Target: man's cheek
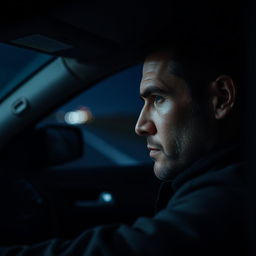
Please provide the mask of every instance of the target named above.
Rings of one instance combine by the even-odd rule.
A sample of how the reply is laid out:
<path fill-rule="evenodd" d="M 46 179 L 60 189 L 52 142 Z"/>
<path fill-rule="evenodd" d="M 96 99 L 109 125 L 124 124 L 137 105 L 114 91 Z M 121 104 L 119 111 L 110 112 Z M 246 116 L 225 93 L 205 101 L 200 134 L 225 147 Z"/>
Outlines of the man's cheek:
<path fill-rule="evenodd" d="M 172 151 L 175 146 L 174 144 L 175 138 L 175 129 L 172 129 L 171 125 L 167 123 L 165 123 L 164 126 L 164 130 L 162 138 L 162 144 L 164 152 L 166 155 L 170 155 Z"/>
<path fill-rule="evenodd" d="M 171 115 L 174 108 L 174 106 L 172 102 L 173 101 L 167 100 L 165 100 L 165 101 L 157 106 L 156 109 L 159 115 L 160 116 L 162 117 L 169 116 Z"/>

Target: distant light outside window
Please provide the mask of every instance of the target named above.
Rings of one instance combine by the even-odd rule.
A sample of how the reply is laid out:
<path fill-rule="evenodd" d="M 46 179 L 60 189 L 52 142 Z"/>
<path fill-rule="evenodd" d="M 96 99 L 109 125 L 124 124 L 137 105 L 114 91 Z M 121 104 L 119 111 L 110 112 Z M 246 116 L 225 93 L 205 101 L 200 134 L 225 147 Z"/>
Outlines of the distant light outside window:
<path fill-rule="evenodd" d="M 52 56 L 34 51 L 21 48 L 1 43 L 0 44 L 0 57 L 1 55 L 0 64 L 0 101 L 9 93 L 19 85 L 22 81 L 52 58 Z"/>

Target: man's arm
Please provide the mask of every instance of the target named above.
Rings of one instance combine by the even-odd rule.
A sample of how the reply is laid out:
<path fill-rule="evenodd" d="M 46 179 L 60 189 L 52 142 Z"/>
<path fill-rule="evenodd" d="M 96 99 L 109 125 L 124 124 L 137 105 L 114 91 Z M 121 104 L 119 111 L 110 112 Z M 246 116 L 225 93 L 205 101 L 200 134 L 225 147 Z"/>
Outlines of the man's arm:
<path fill-rule="evenodd" d="M 139 218 L 133 226 L 119 225 L 100 226 L 84 232 L 74 240 L 67 241 L 56 239 L 31 246 L 23 247 L 1 248 L 0 256 L 11 256 L 15 255 L 20 256 L 77 256 L 81 255 L 86 256 L 99 255 L 109 256 L 142 255 L 186 255 L 191 253 L 199 255 L 243 255 L 240 250 L 243 246 L 242 219 L 242 195 L 239 187 L 228 187 L 216 181 L 200 183 L 195 187 L 191 189 L 186 189 L 182 191 L 171 200 L 166 208 L 158 213 L 154 218 Z"/>

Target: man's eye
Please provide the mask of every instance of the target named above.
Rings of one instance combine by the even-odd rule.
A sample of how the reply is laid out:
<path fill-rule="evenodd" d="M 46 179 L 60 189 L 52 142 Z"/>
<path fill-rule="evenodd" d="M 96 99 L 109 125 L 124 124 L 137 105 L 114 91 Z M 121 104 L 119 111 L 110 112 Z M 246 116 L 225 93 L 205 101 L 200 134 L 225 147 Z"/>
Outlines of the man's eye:
<path fill-rule="evenodd" d="M 160 103 L 164 101 L 164 98 L 162 96 L 156 95 L 154 97 L 154 103 Z"/>

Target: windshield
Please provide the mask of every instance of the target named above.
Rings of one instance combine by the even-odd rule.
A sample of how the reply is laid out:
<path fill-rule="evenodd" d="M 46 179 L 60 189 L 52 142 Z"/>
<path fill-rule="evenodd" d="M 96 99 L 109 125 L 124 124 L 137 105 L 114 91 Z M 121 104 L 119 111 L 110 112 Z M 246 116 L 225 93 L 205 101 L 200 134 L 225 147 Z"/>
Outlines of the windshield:
<path fill-rule="evenodd" d="M 1 43 L 0 44 L 0 57 L 1 55 L 0 64 L 0 102 L 27 77 L 34 72 L 48 61 L 53 57 L 50 55 L 29 50 Z"/>

